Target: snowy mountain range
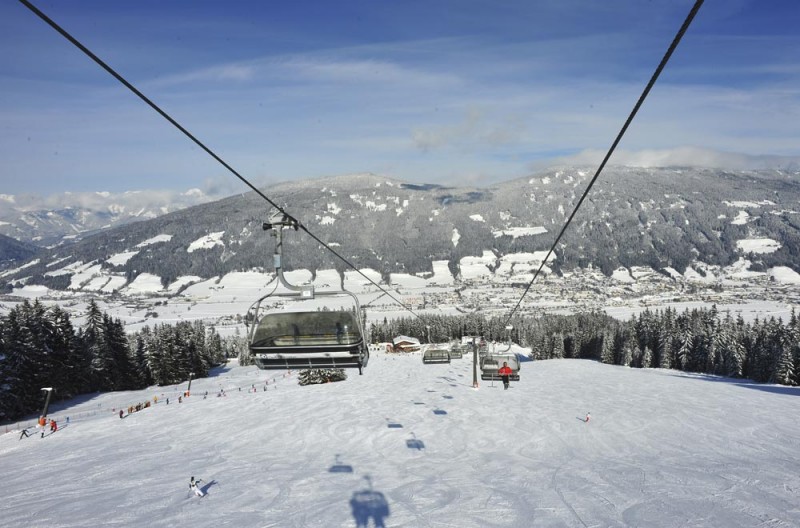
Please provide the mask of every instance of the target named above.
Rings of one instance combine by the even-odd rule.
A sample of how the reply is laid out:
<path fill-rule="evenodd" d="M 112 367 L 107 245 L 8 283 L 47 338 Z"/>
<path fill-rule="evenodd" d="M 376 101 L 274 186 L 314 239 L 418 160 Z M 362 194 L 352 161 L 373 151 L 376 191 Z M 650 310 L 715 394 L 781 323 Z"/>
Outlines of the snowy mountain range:
<path fill-rule="evenodd" d="M 323 241 L 360 269 L 370 269 L 385 279 L 394 272 L 429 277 L 443 264 L 453 277 L 469 278 L 463 269 L 477 262 L 487 273 L 525 271 L 538 266 L 592 175 L 589 169 L 567 167 L 485 188 L 460 188 L 410 184 L 367 173 L 276 185 L 265 192 Z M 800 173 L 776 171 L 726 171 L 692 168 L 641 169 L 620 167 L 607 169 L 583 205 L 548 265 L 548 272 L 592 267 L 610 276 L 621 268 L 647 267 L 666 276 L 687 271 L 704 276 L 707 266 L 730 266 L 745 257 L 754 272 L 782 266 L 800 272 Z M 69 244 L 45 249 L 23 267 L 3 273 L 6 286 L 28 284 L 63 290 L 90 288 L 112 292 L 147 274 L 166 287 L 185 277 L 210 278 L 243 271 L 270 271 L 273 240 L 261 227 L 270 217 L 270 207 L 253 192 L 176 211 L 151 219 L 107 229 Z M 286 269 L 345 271 L 346 265 L 301 231 L 287 235 L 284 248 Z"/>
<path fill-rule="evenodd" d="M 216 199 L 197 188 L 184 192 L 156 191 L 132 191 L 120 193 L 98 192 L 63 193 L 43 196 L 29 194 L 21 195 L 0 194 L 0 234 L 39 246 L 48 246 L 76 240 L 102 230 L 143 220 L 152 219 L 167 213 Z M 7 257 L 1 250 L 0 256 Z"/>

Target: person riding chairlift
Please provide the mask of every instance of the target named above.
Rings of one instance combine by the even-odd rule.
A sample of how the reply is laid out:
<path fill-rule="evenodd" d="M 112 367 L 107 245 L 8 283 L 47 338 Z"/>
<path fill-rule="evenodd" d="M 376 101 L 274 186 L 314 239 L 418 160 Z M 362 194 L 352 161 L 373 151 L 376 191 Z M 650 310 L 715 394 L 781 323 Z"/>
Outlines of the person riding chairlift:
<path fill-rule="evenodd" d="M 507 362 L 503 362 L 503 366 L 498 370 L 498 373 L 501 377 L 504 386 L 504 390 L 507 390 L 509 387 L 509 383 L 510 377 L 514 371 L 509 367 Z"/>

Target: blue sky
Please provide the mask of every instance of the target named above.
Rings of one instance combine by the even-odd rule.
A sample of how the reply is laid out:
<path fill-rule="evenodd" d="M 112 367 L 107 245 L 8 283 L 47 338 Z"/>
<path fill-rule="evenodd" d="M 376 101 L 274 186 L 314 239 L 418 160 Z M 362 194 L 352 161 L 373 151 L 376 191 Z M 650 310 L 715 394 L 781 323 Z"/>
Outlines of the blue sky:
<path fill-rule="evenodd" d="M 693 3 L 689 0 L 536 0 L 500 2 L 479 0 L 258 2 L 254 1 L 40 1 L 37 5 L 257 185 L 357 172 L 372 172 L 412 182 L 483 186 L 524 176 L 554 163 L 596 164 L 613 139 Z M 0 3 L 0 184 L 0 194 L 205 188 L 230 193 L 246 190 L 242 184 L 26 8 L 14 1 Z M 707 1 L 611 161 L 634 164 L 694 164 L 735 168 L 792 165 L 800 159 L 800 8 L 796 1 Z"/>

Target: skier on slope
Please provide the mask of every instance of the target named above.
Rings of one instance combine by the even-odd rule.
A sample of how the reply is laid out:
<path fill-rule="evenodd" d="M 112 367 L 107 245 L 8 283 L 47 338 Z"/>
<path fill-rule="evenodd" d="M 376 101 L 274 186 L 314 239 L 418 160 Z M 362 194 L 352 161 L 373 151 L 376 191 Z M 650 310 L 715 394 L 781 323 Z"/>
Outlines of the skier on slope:
<path fill-rule="evenodd" d="M 190 488 L 197 496 L 202 497 L 204 496 L 204 492 L 198 487 L 198 483 L 202 482 L 202 480 L 200 479 L 194 480 L 196 479 L 192 476 L 190 480 Z"/>
<path fill-rule="evenodd" d="M 504 390 L 507 390 L 509 387 L 509 378 L 512 373 L 512 369 L 509 367 L 507 362 L 503 362 L 503 366 L 498 370 L 498 373 L 501 377 L 504 386 Z"/>

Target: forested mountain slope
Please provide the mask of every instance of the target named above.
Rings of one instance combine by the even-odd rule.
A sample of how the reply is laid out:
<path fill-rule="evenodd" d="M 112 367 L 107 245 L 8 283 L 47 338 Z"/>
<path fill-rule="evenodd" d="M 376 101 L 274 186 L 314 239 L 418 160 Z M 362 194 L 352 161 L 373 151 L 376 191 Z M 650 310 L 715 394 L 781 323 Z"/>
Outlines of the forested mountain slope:
<path fill-rule="evenodd" d="M 383 273 L 430 273 L 433 261 L 447 261 L 452 272 L 458 277 L 460 259 L 490 251 L 496 256 L 547 250 L 592 176 L 591 168 L 562 168 L 487 188 L 451 188 L 434 185 L 412 185 L 369 174 L 287 183 L 264 189 L 265 193 L 358 267 L 375 269 Z M 681 271 L 696 261 L 725 266 L 744 256 L 761 268 L 783 265 L 800 272 L 800 173 L 772 171 L 726 171 L 692 168 L 641 169 L 614 167 L 606 169 L 580 210 L 556 252 L 555 270 L 593 265 L 608 275 L 619 266 L 649 266 L 658 270 L 668 267 Z M 208 278 L 234 271 L 270 268 L 273 243 L 261 224 L 269 220 L 270 206 L 252 192 L 174 212 L 161 217 L 105 231 L 70 246 L 46 250 L 37 255 L 39 262 L 4 278 L 8 285 L 23 277 L 30 283 L 65 289 L 70 283 L 69 264 L 93 262 L 130 280 L 144 271 L 159 276 L 165 285 L 186 274 Z M 344 269 L 343 264 L 303 232 L 287 234 L 284 251 L 286 269 Z"/>

